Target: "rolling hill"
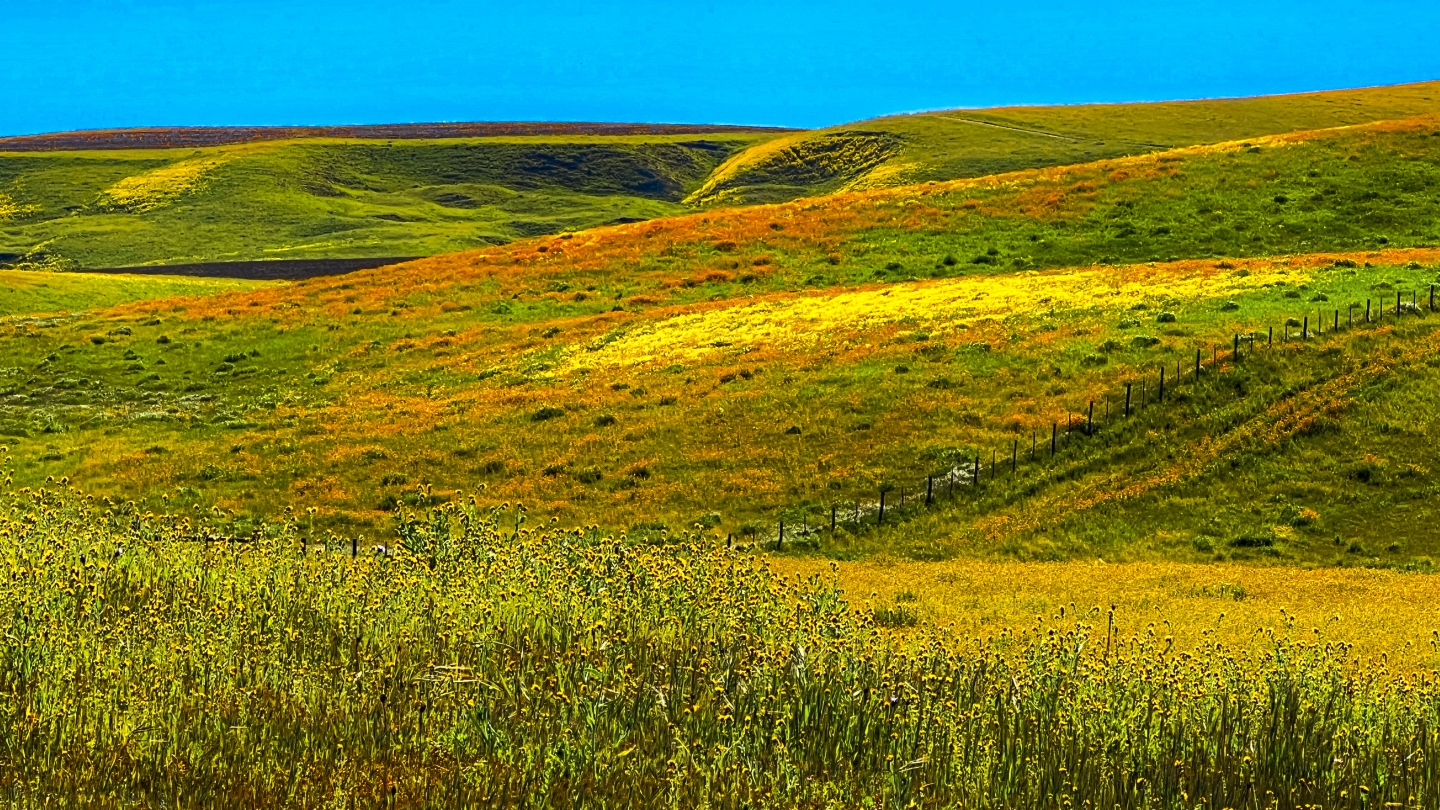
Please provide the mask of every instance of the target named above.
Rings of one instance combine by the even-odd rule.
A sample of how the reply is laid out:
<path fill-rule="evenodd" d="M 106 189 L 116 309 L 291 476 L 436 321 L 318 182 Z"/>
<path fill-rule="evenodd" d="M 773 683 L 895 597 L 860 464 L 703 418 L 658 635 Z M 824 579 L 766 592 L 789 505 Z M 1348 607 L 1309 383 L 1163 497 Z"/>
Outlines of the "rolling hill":
<path fill-rule="evenodd" d="M 1433 402 L 1433 322 L 1423 294 L 1436 279 L 1440 124 L 1430 116 L 932 184 L 849 192 L 777 205 L 711 211 L 535 239 L 344 276 L 203 297 L 142 302 L 72 318 L 11 317 L 1 343 L 14 365 L 0 371 L 0 430 L 13 445 L 17 483 L 66 479 L 153 509 L 221 507 L 242 527 L 295 506 L 314 506 L 317 530 L 384 532 L 395 511 L 482 487 L 486 503 L 521 502 L 553 518 L 655 537 L 696 524 L 765 542 L 777 520 L 791 521 L 792 544 L 836 555 L 987 556 L 1348 561 L 1421 566 L 1440 546 L 1427 530 L 1392 543 L 1396 521 L 1429 526 L 1434 494 L 1425 463 L 1411 452 L 1440 426 Z M 858 532 L 816 536 L 803 530 L 829 521 L 830 507 L 909 487 L 972 462 L 1075 419 L 1163 369 L 1188 369 L 1197 348 L 1205 351 L 1206 385 L 1171 389 L 1169 404 L 1103 434 L 965 501 Z M 1227 363 L 1221 348 L 1275 329 L 1275 348 L 1244 364 Z M 1362 328 L 1333 330 L 1356 304 L 1400 305 L 1408 307 Z M 1239 487 L 1248 495 L 1225 507 L 1212 496 Z"/>
<path fill-rule="evenodd" d="M 773 134 L 718 132 L 709 134 L 608 136 L 508 136 L 462 139 L 344 140 L 309 138 L 193 148 L 0 153 L 0 264 L 36 268 L 72 269 L 258 260 L 419 256 L 449 252 L 541 234 L 682 213 L 681 200 L 730 154 Z"/>
<path fill-rule="evenodd" d="M 958 110 L 886 117 L 818 131 L 599 124 L 495 124 L 328 128 L 249 128 L 109 131 L 0 139 L 0 266 L 67 270 L 265 260 L 426 256 L 606 224 L 673 216 L 699 209 L 783 201 L 833 192 L 972 178 L 1271 135 L 1440 113 L 1440 83 L 1258 98 L 1165 103 Z"/>
<path fill-rule="evenodd" d="M 1161 151 L 1179 147 L 1440 113 L 1440 81 L 1407 85 L 1278 96 L 1154 103 L 1016 107 L 944 111 L 886 117 L 815 131 L 793 133 L 761 143 L 727 160 L 688 201 L 703 205 L 775 202 L 848 188 L 883 187 L 972 177 Z"/>

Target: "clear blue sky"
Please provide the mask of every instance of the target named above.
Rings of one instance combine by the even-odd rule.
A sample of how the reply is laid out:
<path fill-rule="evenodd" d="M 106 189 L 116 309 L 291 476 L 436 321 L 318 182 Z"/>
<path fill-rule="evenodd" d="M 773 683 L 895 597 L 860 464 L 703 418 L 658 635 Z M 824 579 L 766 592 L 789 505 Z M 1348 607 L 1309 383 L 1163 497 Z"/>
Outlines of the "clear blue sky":
<path fill-rule="evenodd" d="M 703 122 L 819 126 L 896 112 L 959 106 L 1149 100 L 1260 94 L 1440 79 L 1440 1 L 1282 2 L 931 2 L 834 0 L 828 2 L 635 0 L 628 2 L 400 0 L 260 0 L 193 2 L 145 0 L 0 0 L 0 135 L 141 125 L 299 124 L 483 120 L 557 120 Z"/>

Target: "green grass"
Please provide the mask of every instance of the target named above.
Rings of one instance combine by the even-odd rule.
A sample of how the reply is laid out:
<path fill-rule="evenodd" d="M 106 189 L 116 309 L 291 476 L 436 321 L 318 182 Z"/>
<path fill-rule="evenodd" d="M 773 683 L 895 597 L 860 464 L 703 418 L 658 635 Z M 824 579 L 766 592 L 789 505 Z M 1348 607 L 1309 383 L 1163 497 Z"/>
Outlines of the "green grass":
<path fill-rule="evenodd" d="M 0 316 L 39 315 L 99 309 L 140 300 L 211 295 L 222 292 L 262 289 L 273 285 L 269 283 L 232 279 L 190 278 L 185 277 L 70 273 L 49 273 L 0 269 Z"/>
<path fill-rule="evenodd" d="M 916 620 L 914 613 L 849 597 L 825 577 L 798 581 L 700 534 L 665 546 L 635 546 L 598 533 L 533 529 L 523 513 L 459 503 L 405 516 L 395 556 L 351 555 L 347 537 L 318 537 L 302 514 L 236 543 L 206 542 L 211 516 L 160 517 L 61 487 L 19 494 L 0 482 L 0 693 L 6 744 L 0 756 L 0 799 L 17 808 L 54 806 L 59 796 L 88 808 L 383 807 L 1039 808 L 1096 807 L 1155 810 L 1257 806 L 1255 796 L 1278 797 L 1270 807 L 1431 808 L 1440 794 L 1432 738 L 1440 695 L 1432 676 L 1398 674 L 1385 660 L 1360 660 L 1334 631 L 1294 627 L 1231 648 L 1211 639 L 1177 648 L 1168 628 L 1123 634 L 1100 607 L 1034 617 L 1026 627 L 965 639 Z"/>
<path fill-rule="evenodd" d="M 716 134 L 705 136 L 544 137 L 385 142 L 306 140 L 199 149 L 0 154 L 0 253 L 25 266 L 87 268 L 241 260 L 430 255 L 621 220 L 647 219 L 685 211 L 678 202 L 729 154 L 769 135 Z M 191 161 L 213 161 L 219 164 L 188 191 L 157 206 L 107 204 L 106 191 L 122 181 Z"/>
<path fill-rule="evenodd" d="M 1440 279 L 1433 251 L 1412 265 L 1376 251 L 1434 246 L 1440 205 L 1427 191 L 1440 179 L 1440 138 L 1424 123 L 1332 133 L 1291 143 L 1146 157 L 1021 179 L 1012 186 L 923 187 L 718 212 L 512 245 L 390 269 L 183 302 L 144 302 L 41 329 L 23 323 L 1 338 L 0 431 L 15 451 L 17 481 L 32 486 L 60 476 L 155 509 L 220 507 L 248 526 L 298 504 L 316 506 L 322 526 L 386 537 L 396 506 L 482 485 L 490 502 L 523 501 L 574 526 L 595 523 L 653 538 L 700 521 L 761 540 L 783 513 L 815 521 L 832 502 L 873 496 L 880 484 L 922 477 L 950 460 L 1001 447 L 1134 375 L 1250 328 L 1281 327 L 1287 318 L 1425 288 Z M 1362 518 L 1369 499 L 1346 500 L 1343 472 L 1322 480 L 1327 493 L 1286 494 L 1286 464 L 1328 451 L 1348 465 L 1367 434 L 1339 432 L 1284 445 L 1270 461 L 1224 456 L 1255 471 L 1243 487 L 1322 513 L 1315 527 L 1259 550 L 1230 541 L 1282 519 L 1283 503 L 1209 526 L 1202 498 L 1168 512 L 1164 493 L 1120 507 L 1107 540 L 1083 517 L 989 537 L 980 521 L 988 514 L 1105 481 L 1083 456 L 1071 477 L 968 514 L 970 530 L 952 516 L 841 544 L 820 543 L 824 553 L 857 557 L 884 548 L 912 556 L 983 555 L 1200 559 L 1218 554 L 1329 563 L 1337 557 L 1332 535 L 1365 547 L 1345 560 L 1401 566 L 1440 554 L 1440 541 L 1423 521 L 1395 551 L 1383 537 L 1394 525 Z M 975 283 L 967 297 L 1000 284 L 1034 284 L 1016 303 L 939 320 L 923 308 L 811 337 L 800 320 L 774 340 L 747 343 L 749 333 L 798 305 L 860 286 L 870 290 L 856 314 L 926 290 L 925 280 L 948 277 Z M 1147 440 L 1169 453 L 1215 430 L 1253 423 L 1259 413 L 1329 373 L 1301 353 L 1285 356 L 1239 400 L 1217 398 Z M 1143 287 L 1119 306 L 1103 286 L 1074 299 L 1031 272 L 1195 256 L 1197 264 L 1155 269 L 1160 280 L 1144 287 L 1145 268 L 1094 270 Z M 1425 477 L 1400 475 L 1399 457 L 1387 450 L 1374 494 L 1399 505 L 1423 494 Z M 1353 268 L 1322 260 L 1257 264 L 1255 285 L 1237 257 L 1353 251 Z M 1165 460 L 1126 443 L 1116 464 L 1140 476 Z M 699 315 L 696 336 L 645 337 L 687 313 Z M 776 308 L 744 328 L 708 327 L 751 305 Z M 1431 411 L 1416 409 L 1403 440 L 1418 442 L 1435 429 Z M 1344 358 L 1389 351 L 1389 344 L 1344 344 Z M 1185 273 L 1212 274 L 1215 282 L 1183 286 Z M 623 355 L 649 351 L 658 359 L 632 366 Z M 426 482 L 441 495 L 417 495 Z"/>
<path fill-rule="evenodd" d="M 716 174 L 694 201 L 736 203 L 773 202 L 834 191 L 844 187 L 880 187 L 971 177 L 1161 151 L 1171 148 L 1440 113 L 1440 82 L 1402 86 L 1267 97 L 1141 104 L 1050 106 L 957 110 L 879 118 L 812 132 L 798 133 L 752 147 Z"/>

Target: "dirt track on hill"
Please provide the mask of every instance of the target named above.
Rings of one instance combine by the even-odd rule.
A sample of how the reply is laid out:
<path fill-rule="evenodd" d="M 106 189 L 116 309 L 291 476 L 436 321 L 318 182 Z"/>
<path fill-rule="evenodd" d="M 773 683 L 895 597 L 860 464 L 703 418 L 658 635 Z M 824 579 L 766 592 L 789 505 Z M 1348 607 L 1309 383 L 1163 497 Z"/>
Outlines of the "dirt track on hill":
<path fill-rule="evenodd" d="M 331 276 L 414 261 L 417 257 L 383 257 L 355 259 L 316 259 L 202 263 L 152 266 L 87 269 L 82 272 L 108 274 L 166 275 L 254 280 L 298 280 L 322 276 Z"/>

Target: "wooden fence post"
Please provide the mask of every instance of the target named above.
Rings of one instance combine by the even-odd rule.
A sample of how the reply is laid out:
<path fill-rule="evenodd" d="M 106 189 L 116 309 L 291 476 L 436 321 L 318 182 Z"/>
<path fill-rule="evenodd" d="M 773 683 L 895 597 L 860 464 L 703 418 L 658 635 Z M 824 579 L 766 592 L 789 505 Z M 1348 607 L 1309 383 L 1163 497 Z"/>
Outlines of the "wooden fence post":
<path fill-rule="evenodd" d="M 783 548 L 784 536 L 784 523 L 782 519 L 779 523 L 779 532 L 776 547 L 777 552 Z"/>
<path fill-rule="evenodd" d="M 1056 456 L 1058 441 L 1058 422 L 1052 423 L 1052 441 L 1051 443 L 1052 459 Z"/>
<path fill-rule="evenodd" d="M 926 497 L 925 504 L 927 507 L 933 504 L 933 475 L 927 476 Z"/>
<path fill-rule="evenodd" d="M 885 503 L 886 491 L 882 488 L 880 491 L 879 506 L 877 520 L 877 525 L 883 522 L 885 507 Z"/>
<path fill-rule="evenodd" d="M 1132 389 L 1133 383 L 1126 383 L 1126 393 L 1124 414 L 1127 419 L 1131 414 Z"/>
<path fill-rule="evenodd" d="M 1435 283 L 1430 285 L 1429 307 L 1432 311 L 1436 311 L 1436 287 Z"/>
<path fill-rule="evenodd" d="M 1148 405 L 1148 401 L 1146 379 L 1142 376 L 1141 383 L 1141 407 L 1143 408 Z"/>
<path fill-rule="evenodd" d="M 1238 365 L 1240 359 L 1239 348 L 1239 339 L 1238 334 L 1234 334 L 1232 356 L 1232 362 L 1237 363 Z"/>
<path fill-rule="evenodd" d="M 1164 399 L 1165 381 L 1165 374 L 1166 370 L 1163 363 L 1160 370 L 1159 388 L 1157 398 L 1159 402 L 1163 403 Z"/>
<path fill-rule="evenodd" d="M 838 505 L 832 503 L 831 523 L 830 530 L 832 535 L 836 532 L 838 511 Z"/>
<path fill-rule="evenodd" d="M 1302 340 L 1307 340 L 1309 336 L 1308 323 L 1308 314 L 1304 319 L 1302 330 Z"/>
<path fill-rule="evenodd" d="M 1317 309 L 1317 317 L 1315 335 L 1317 338 L 1323 335 L 1323 311 Z"/>
<path fill-rule="evenodd" d="M 358 539 L 356 536 L 352 536 L 352 559 L 358 557 Z"/>
<path fill-rule="evenodd" d="M 1200 377 L 1201 367 L 1201 350 L 1197 347 L 1195 362 L 1195 380 L 1198 385 Z"/>
<path fill-rule="evenodd" d="M 1338 308 L 1334 312 L 1334 325 L 1332 331 L 1338 331 Z"/>
<path fill-rule="evenodd" d="M 1273 326 L 1269 326 L 1268 328 L 1267 347 L 1273 347 Z"/>
<path fill-rule="evenodd" d="M 1365 324 L 1371 323 L 1371 299 L 1367 299 L 1366 304 Z"/>
<path fill-rule="evenodd" d="M 991 476 L 991 480 L 994 481 L 996 477 L 996 473 L 997 451 L 992 448 Z"/>
<path fill-rule="evenodd" d="M 1396 302 L 1395 313 L 1397 320 L 1401 312 L 1402 293 L 1397 289 L 1396 296 Z"/>

